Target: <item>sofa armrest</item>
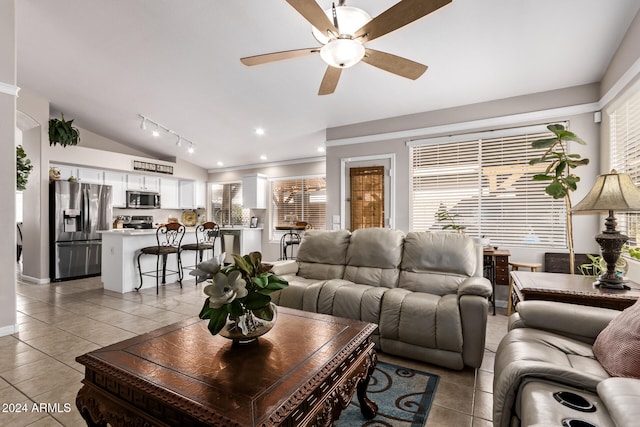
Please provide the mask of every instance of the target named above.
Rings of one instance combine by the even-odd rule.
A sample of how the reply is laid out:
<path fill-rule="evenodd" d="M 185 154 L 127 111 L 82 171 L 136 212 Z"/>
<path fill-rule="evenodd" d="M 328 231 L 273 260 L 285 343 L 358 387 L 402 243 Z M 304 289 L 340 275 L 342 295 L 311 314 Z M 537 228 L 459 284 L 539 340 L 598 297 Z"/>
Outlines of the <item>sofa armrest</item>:
<path fill-rule="evenodd" d="M 534 328 L 544 330 L 565 336 L 579 339 L 592 343 L 598 335 L 620 311 L 610 309 L 549 301 L 530 300 L 520 302 L 517 307 L 517 311 L 509 320 L 509 330 L 517 328 Z"/>
<path fill-rule="evenodd" d="M 278 261 L 268 263 L 273 266 L 270 271 L 274 274 L 278 276 L 291 275 L 296 275 L 298 271 L 298 263 L 294 260 L 284 260 Z"/>
<path fill-rule="evenodd" d="M 598 395 L 604 403 L 608 411 L 616 426 L 621 427 L 626 427 L 637 426 L 640 415 L 640 379 L 615 377 L 604 380 L 598 384 L 597 389 Z"/>
<path fill-rule="evenodd" d="M 481 277 L 474 277 L 476 276 L 465 279 L 460 285 L 459 284 L 457 293 L 459 297 L 463 295 L 476 295 L 484 297 L 490 297 L 492 293 L 492 288 L 491 283 L 488 279 Z"/>

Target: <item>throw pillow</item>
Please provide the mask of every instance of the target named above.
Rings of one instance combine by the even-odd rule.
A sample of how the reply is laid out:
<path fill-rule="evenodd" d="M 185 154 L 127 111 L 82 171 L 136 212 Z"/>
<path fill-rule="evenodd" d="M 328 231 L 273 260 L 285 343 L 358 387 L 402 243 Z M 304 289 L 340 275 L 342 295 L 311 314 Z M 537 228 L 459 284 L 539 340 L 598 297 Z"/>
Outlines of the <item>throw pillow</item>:
<path fill-rule="evenodd" d="M 603 368 L 612 376 L 634 378 L 640 379 L 640 299 L 635 304 L 626 309 L 612 320 L 607 327 L 602 330 L 598 336 L 593 346 L 593 352 L 598 361 L 602 364 Z"/>

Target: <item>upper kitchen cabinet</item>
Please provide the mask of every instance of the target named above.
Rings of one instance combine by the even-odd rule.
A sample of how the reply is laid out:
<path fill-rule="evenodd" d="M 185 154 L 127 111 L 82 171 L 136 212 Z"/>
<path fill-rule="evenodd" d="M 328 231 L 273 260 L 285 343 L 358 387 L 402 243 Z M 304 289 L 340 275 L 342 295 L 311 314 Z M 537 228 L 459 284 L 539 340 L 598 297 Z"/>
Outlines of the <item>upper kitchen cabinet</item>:
<path fill-rule="evenodd" d="M 127 190 L 132 190 L 154 192 L 160 192 L 160 178 L 151 176 L 136 174 L 127 174 Z"/>
<path fill-rule="evenodd" d="M 175 179 L 165 178 L 160 178 L 160 194 L 161 198 L 160 200 L 162 209 L 180 209 L 179 188 L 179 181 Z"/>
<path fill-rule="evenodd" d="M 202 209 L 206 208 L 206 182 L 202 181 L 195 181 L 195 204 L 196 208 Z"/>
<path fill-rule="evenodd" d="M 243 176 L 242 183 L 242 189 L 243 207 L 250 209 L 267 209 L 267 203 L 266 192 L 267 188 L 267 176 L 260 174 L 249 175 Z"/>
<path fill-rule="evenodd" d="M 83 183 L 104 184 L 104 171 L 100 169 L 86 168 L 81 167 L 77 169 L 77 178 Z"/>
<path fill-rule="evenodd" d="M 122 208 L 126 207 L 126 175 L 125 173 L 109 171 L 104 171 L 104 184 L 112 187 L 112 207 Z"/>
<path fill-rule="evenodd" d="M 180 180 L 179 184 L 180 186 L 180 208 L 185 209 L 202 209 L 206 207 L 206 182 L 200 181 Z"/>

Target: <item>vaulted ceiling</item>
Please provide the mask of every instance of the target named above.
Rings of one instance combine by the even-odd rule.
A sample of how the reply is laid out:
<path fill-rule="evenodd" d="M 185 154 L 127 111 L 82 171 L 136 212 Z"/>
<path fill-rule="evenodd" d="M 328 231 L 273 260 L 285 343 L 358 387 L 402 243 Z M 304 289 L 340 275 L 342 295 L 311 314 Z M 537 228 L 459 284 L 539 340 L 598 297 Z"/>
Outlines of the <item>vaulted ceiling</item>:
<path fill-rule="evenodd" d="M 325 141 L 326 128 L 591 83 L 600 81 L 627 28 L 640 7 L 638 0 L 519 0 L 457 0 L 415 22 L 371 42 L 368 47 L 395 54 L 430 66 L 420 79 L 412 81 L 361 63 L 344 71 L 334 95 L 316 95 L 326 67 L 319 56 L 289 60 L 251 67 L 240 64 L 241 57 L 283 50 L 317 47 L 307 21 L 284 0 L 110 0 L 17 0 L 18 85 L 51 101 L 52 114 L 63 113 L 80 127 L 161 157 L 178 157 L 208 169 L 253 164 L 317 157 Z M 176 137 L 162 132 L 157 139 L 141 129 L 141 113 L 196 144 L 194 154 L 176 145 Z M 359 7 L 375 17 L 398 1 L 394 0 L 349 0 L 347 5 Z M 330 0 L 317 0 L 323 9 L 331 8 Z M 255 135 L 258 127 L 265 129 L 265 135 Z"/>

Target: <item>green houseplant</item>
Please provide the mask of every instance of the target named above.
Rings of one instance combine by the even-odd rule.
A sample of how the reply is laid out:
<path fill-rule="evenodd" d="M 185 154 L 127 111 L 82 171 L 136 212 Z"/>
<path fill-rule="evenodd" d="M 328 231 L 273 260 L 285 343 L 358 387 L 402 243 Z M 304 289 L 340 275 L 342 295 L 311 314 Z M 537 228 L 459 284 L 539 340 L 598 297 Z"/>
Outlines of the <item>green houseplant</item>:
<path fill-rule="evenodd" d="M 572 205 L 569 193 L 576 190 L 580 178 L 572 171 L 579 166 L 588 164 L 589 160 L 575 153 L 570 154 L 567 149 L 567 142 L 572 141 L 586 146 L 586 142 L 560 124 L 553 124 L 546 127 L 554 134 L 554 137 L 537 140 L 532 143 L 532 149 L 547 149 L 541 157 L 530 160 L 529 165 L 548 164 L 544 173 L 534 174 L 533 179 L 539 181 L 550 181 L 545 189 L 546 193 L 555 199 L 565 199 L 567 241 L 569 252 L 570 271 L 573 275 L 575 264 L 573 237 Z"/>
<path fill-rule="evenodd" d="M 27 157 L 22 145 L 18 145 L 16 148 L 16 173 L 17 175 L 16 188 L 18 191 L 22 191 L 26 189 L 28 178 L 33 168 L 31 161 Z"/>
<path fill-rule="evenodd" d="M 54 118 L 49 120 L 49 135 L 50 145 L 54 145 L 59 144 L 65 147 L 68 145 L 77 145 L 79 138 L 79 133 L 78 129 L 72 126 L 74 120 L 65 121 L 63 113 L 60 120 Z"/>
<path fill-rule="evenodd" d="M 450 229 L 460 233 L 467 227 L 456 223 L 455 220 L 459 215 L 455 214 L 451 214 L 441 203 L 440 209 L 437 212 L 437 222 L 444 222 L 447 224 L 442 225 L 442 229 L 446 230 Z"/>

